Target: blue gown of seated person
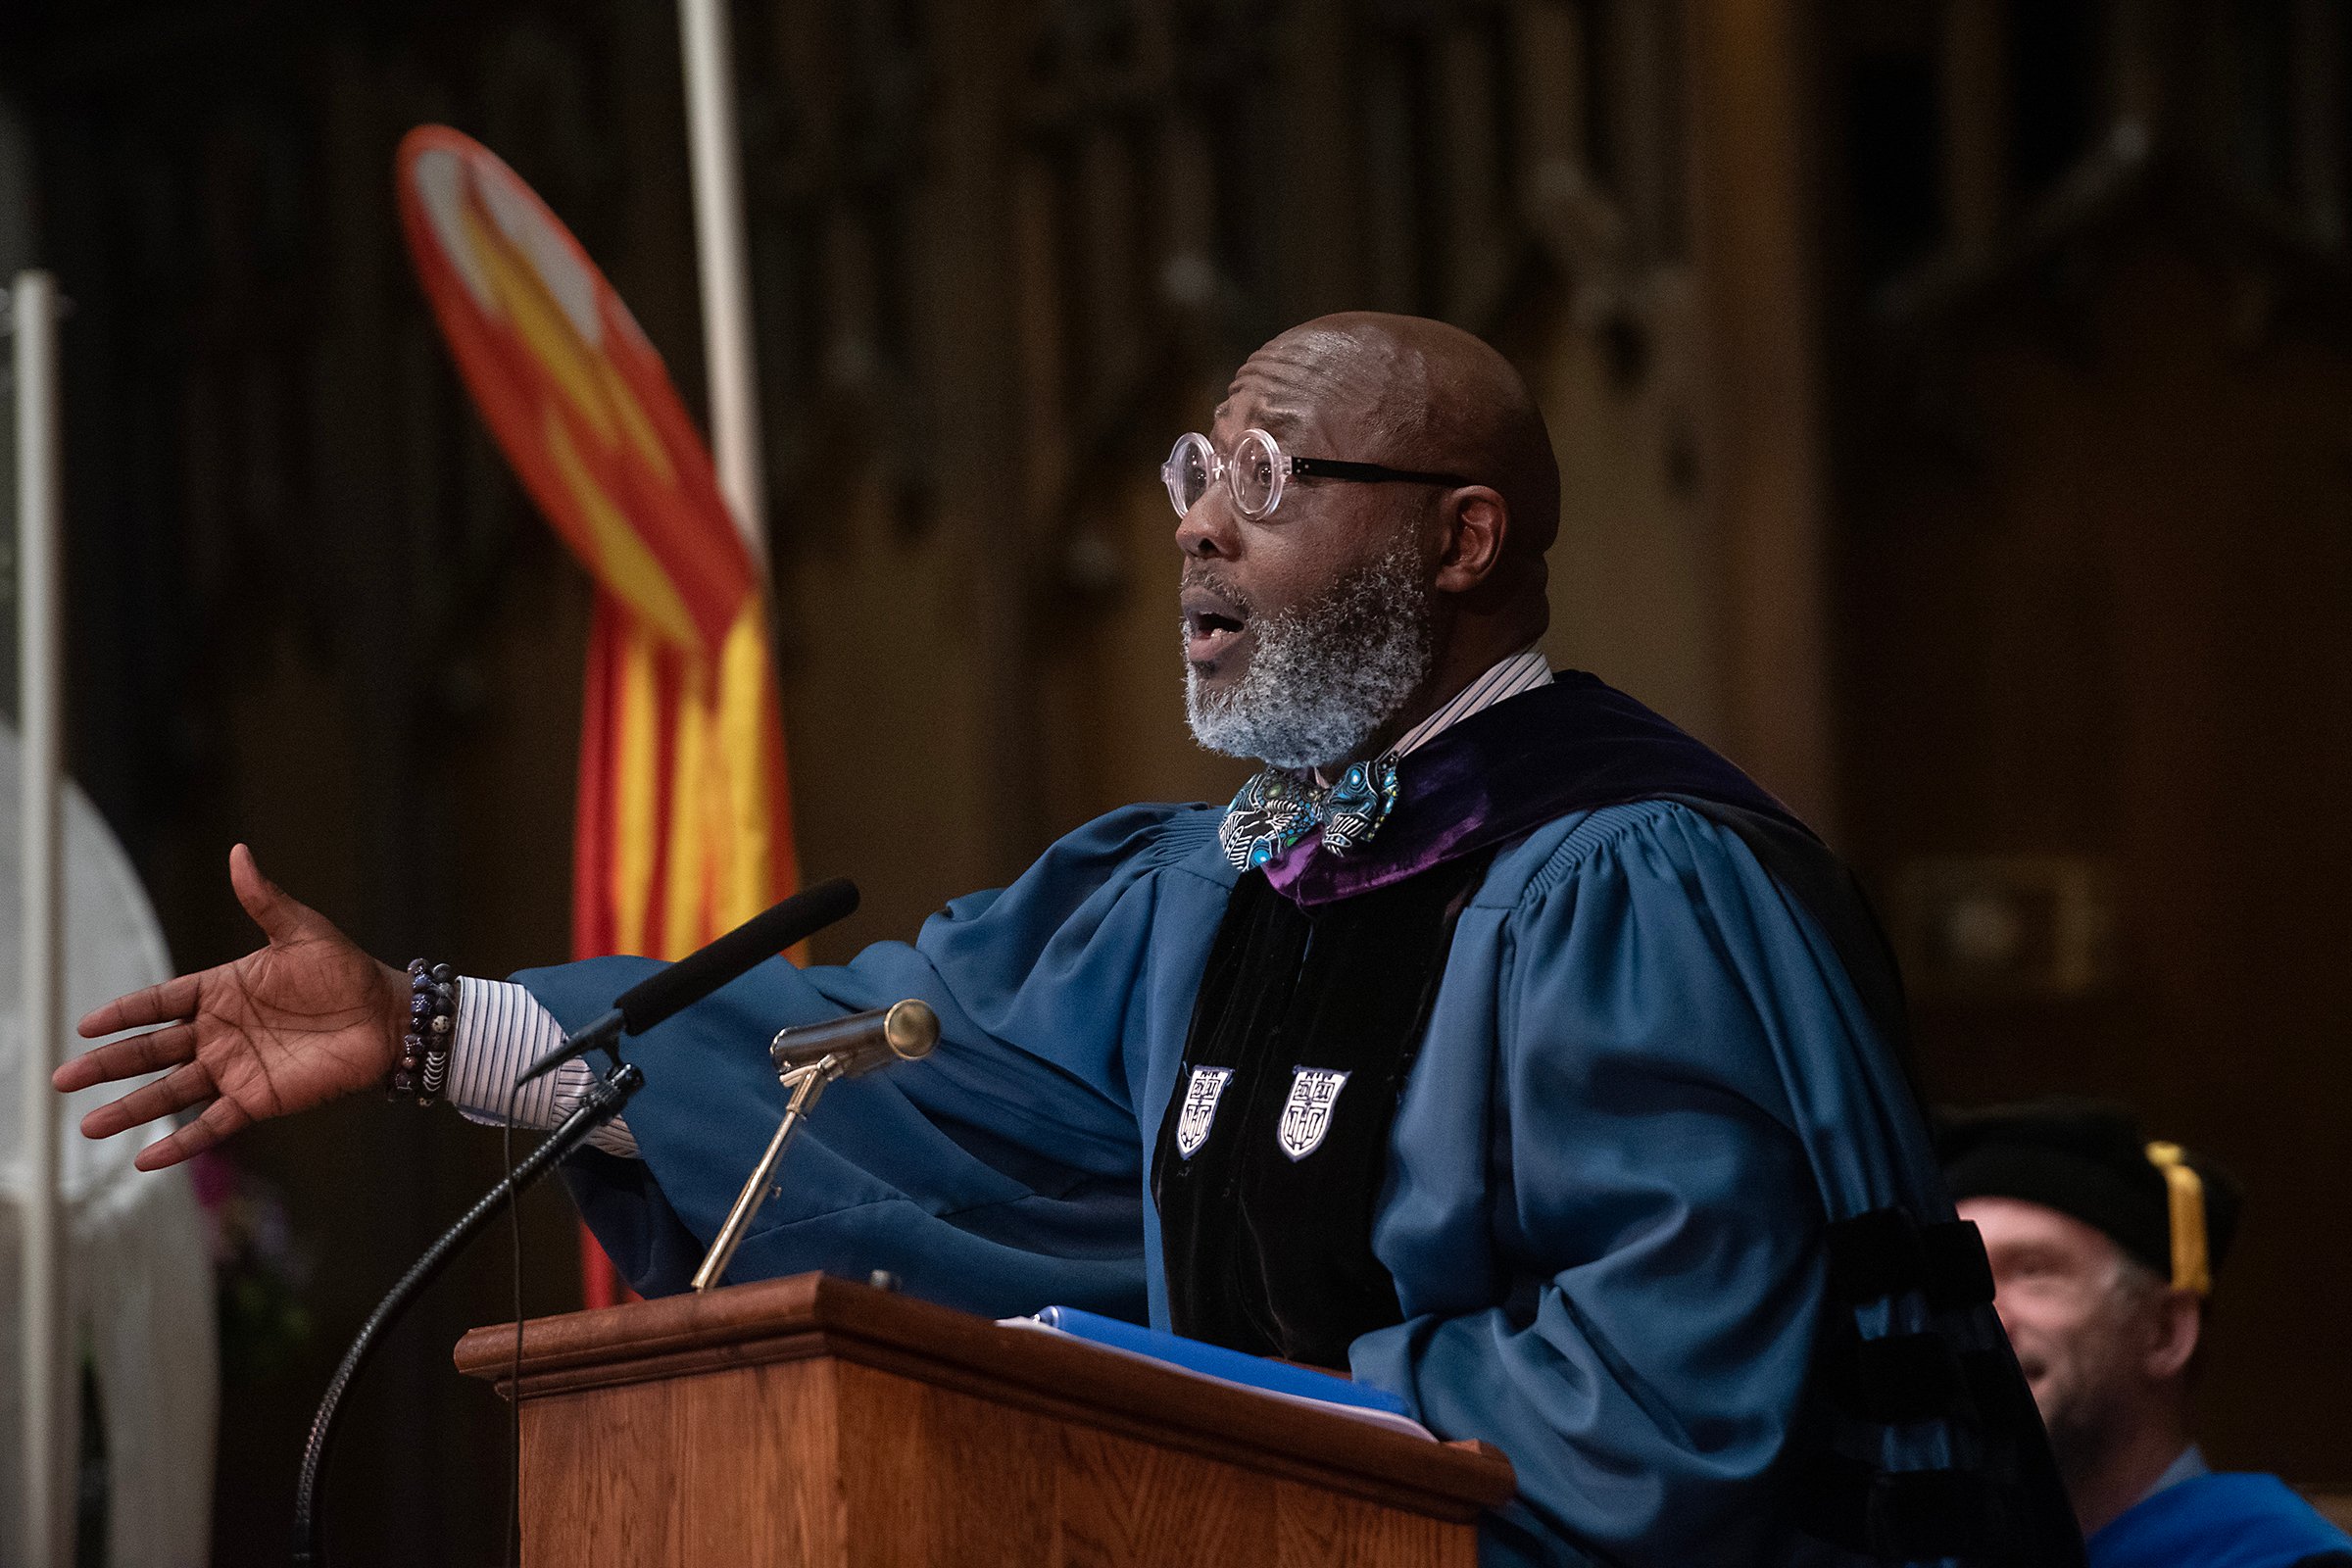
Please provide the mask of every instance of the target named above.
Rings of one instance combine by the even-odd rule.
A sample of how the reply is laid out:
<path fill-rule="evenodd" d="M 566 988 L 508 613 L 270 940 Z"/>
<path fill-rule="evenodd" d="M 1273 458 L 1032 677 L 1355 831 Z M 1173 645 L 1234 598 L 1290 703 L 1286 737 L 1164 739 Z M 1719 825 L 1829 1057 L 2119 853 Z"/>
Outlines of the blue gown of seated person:
<path fill-rule="evenodd" d="M 1396 1111 L 1370 1243 L 1394 1279 L 1402 1320 L 1352 1342 L 1353 1376 L 1396 1393 L 1441 1437 L 1487 1439 L 1514 1463 L 1521 1494 L 1482 1529 L 1485 1564 L 1839 1564 L 1965 1556 L 1941 1549 L 1847 1551 L 1798 1528 L 1805 1478 L 1829 1460 L 1861 1477 L 1846 1513 L 1884 1523 L 1909 1501 L 1972 1528 L 1989 1511 L 1950 1483 L 1986 1459 L 2024 1467 L 2038 1497 L 2002 1505 L 2065 1518 L 2035 1563 L 2081 1560 L 2036 1424 L 2004 1435 L 1915 1408 L 1921 1383 L 1874 1360 L 1825 1396 L 1816 1350 L 1837 1339 L 1929 1357 L 2031 1411 L 1983 1289 L 1936 1300 L 1882 1248 L 1840 1278 L 1833 1221 L 1896 1219 L 1903 1247 L 1952 1217 L 1908 1085 L 1838 946 L 1747 836 L 1677 792 L 1709 793 L 1680 761 L 1731 771 L 1678 730 L 1588 676 L 1571 675 L 1454 726 L 1425 749 L 1421 797 L 1485 823 L 1494 858 L 1459 916 L 1421 1046 Z M 955 900 L 908 944 L 878 943 L 845 965 L 801 969 L 775 959 L 626 1048 L 649 1080 L 626 1113 L 643 1162 L 584 1153 L 567 1174 L 592 1230 L 640 1292 L 679 1291 L 776 1124 L 784 1102 L 763 1049 L 777 1028 L 920 996 L 944 1028 L 932 1056 L 830 1088 L 734 1262 L 731 1278 L 889 1269 L 915 1295 L 992 1317 L 1061 1303 L 1169 1326 L 1158 1219 L 1146 1188 L 1209 947 L 1239 874 L 1218 846 L 1219 808 L 1144 804 L 1111 812 L 1063 838 L 1010 887 Z M 566 1028 L 583 1024 L 653 965 L 616 957 L 517 975 Z M 1463 796 L 1554 765 L 1587 778 L 1574 810 Z M 1416 808 L 1416 751 L 1401 766 L 1397 853 L 1435 842 Z M 1592 783 L 1591 738 L 1609 759 L 1650 742 L 1669 762 Z"/>
<path fill-rule="evenodd" d="M 2087 1550 L 2090 1568 L 2352 1568 L 2352 1541 L 2274 1475 L 2242 1473 L 2213 1473 L 2192 1477 L 2155 1493 L 2091 1536 Z"/>

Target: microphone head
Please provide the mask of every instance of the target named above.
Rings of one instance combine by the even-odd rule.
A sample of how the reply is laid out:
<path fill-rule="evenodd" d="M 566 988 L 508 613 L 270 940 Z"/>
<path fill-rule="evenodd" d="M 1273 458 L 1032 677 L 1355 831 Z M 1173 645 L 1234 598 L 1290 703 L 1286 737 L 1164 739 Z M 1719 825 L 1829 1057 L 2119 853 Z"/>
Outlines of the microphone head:
<path fill-rule="evenodd" d="M 918 999 L 906 999 L 892 1005 L 883 1017 L 882 1039 L 894 1054 L 904 1060 L 918 1059 L 928 1054 L 937 1043 L 940 1027 L 938 1016 L 928 1004 Z"/>
<path fill-rule="evenodd" d="M 778 1031 L 768 1050 L 772 1063 L 780 1073 L 832 1058 L 834 1075 L 851 1078 L 897 1061 L 917 1059 L 929 1054 L 939 1039 L 940 1023 L 936 1010 L 919 999 L 906 999 L 891 1005 Z"/>
<path fill-rule="evenodd" d="M 687 956 L 653 973 L 616 999 L 613 1005 L 622 1014 L 627 1034 L 642 1035 L 765 959 L 854 912 L 860 901 L 856 885 L 845 878 L 833 878 L 793 895 Z"/>

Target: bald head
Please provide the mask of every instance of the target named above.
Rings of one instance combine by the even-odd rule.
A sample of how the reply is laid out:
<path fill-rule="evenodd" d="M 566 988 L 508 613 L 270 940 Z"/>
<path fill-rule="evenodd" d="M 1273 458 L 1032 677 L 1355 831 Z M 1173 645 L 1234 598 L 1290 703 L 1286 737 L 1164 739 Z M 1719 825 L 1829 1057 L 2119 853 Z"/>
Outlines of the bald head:
<path fill-rule="evenodd" d="M 1522 375 L 1501 354 L 1476 335 L 1439 320 L 1381 313 L 1351 312 L 1319 318 L 1284 332 L 1259 350 L 1247 368 L 1307 406 L 1353 414 L 1370 448 L 1346 455 L 1406 468 L 1457 473 L 1498 491 L 1510 514 L 1509 552 L 1540 561 L 1557 533 L 1560 486 L 1557 465 L 1544 420 Z"/>

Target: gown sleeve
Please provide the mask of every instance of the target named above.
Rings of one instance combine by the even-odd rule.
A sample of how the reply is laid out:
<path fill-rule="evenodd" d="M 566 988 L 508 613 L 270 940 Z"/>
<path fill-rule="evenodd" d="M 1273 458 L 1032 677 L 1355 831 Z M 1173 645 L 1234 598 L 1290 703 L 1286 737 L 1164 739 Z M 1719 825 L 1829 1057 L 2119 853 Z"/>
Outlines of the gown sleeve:
<path fill-rule="evenodd" d="M 1356 1377 L 1406 1394 L 1420 1419 L 1446 1438 L 1485 1438 L 1512 1459 L 1522 1492 L 1486 1531 L 1486 1563 L 1584 1561 L 1694 1565 L 1759 1562 L 1776 1530 L 1773 1473 L 1799 1418 L 1823 1300 L 1822 1203 L 1784 1081 L 1785 1063 L 1821 1054 L 1805 1037 L 1845 1036 L 1870 1026 L 1835 959 L 1734 838 L 1687 809 L 1656 804 L 1599 811 L 1566 841 L 1500 922 L 1494 941 L 1493 1126 L 1484 1222 L 1507 1271 L 1500 1303 L 1405 1300 L 1406 1322 L 1360 1338 L 1351 1349 Z"/>
<path fill-rule="evenodd" d="M 589 1225 L 639 1292 L 681 1290 L 780 1118 L 785 1102 L 764 1050 L 776 1029 L 918 996 L 940 1013 L 942 1040 L 929 1057 L 832 1085 L 785 1156 L 776 1187 L 737 1254 L 728 1277 L 742 1280 L 814 1269 L 857 1275 L 887 1268 L 915 1295 L 995 1316 L 1059 1302 L 1140 1319 L 1146 1302 L 1140 1143 L 1134 1109 L 1147 1022 L 1137 999 L 1158 894 L 1154 872 L 1194 848 L 1214 813 L 1148 805 L 1108 814 L 1063 839 L 1010 887 L 958 899 L 926 922 L 915 944 L 877 943 L 846 965 L 801 969 L 775 958 L 626 1047 L 648 1080 L 625 1113 L 643 1162 L 583 1153 L 566 1173 Z M 605 958 L 516 976 L 568 1030 L 595 1016 L 650 963 Z"/>

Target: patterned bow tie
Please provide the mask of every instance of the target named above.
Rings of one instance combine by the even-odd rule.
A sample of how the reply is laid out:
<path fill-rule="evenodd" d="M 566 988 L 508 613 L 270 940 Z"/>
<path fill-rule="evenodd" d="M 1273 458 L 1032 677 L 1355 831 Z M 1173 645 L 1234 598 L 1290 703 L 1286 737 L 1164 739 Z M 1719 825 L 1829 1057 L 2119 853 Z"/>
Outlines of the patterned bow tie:
<path fill-rule="evenodd" d="M 1261 866 L 1320 825 L 1323 831 L 1321 848 L 1339 856 L 1370 839 L 1395 805 L 1397 793 L 1396 754 L 1391 752 L 1371 761 L 1351 764 L 1335 784 L 1324 789 L 1282 769 L 1268 767 L 1252 778 L 1237 793 L 1219 828 L 1220 843 L 1231 863 L 1244 870 Z"/>

